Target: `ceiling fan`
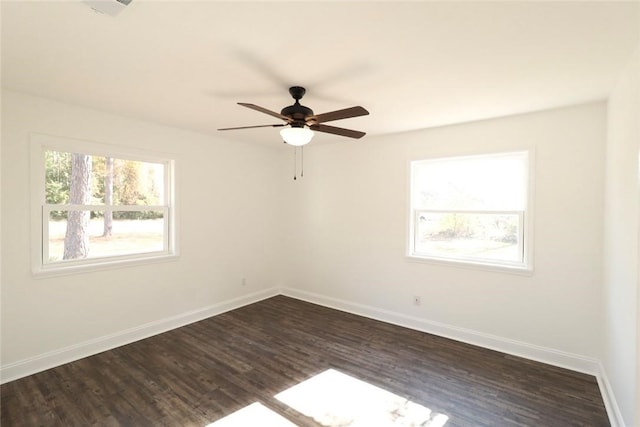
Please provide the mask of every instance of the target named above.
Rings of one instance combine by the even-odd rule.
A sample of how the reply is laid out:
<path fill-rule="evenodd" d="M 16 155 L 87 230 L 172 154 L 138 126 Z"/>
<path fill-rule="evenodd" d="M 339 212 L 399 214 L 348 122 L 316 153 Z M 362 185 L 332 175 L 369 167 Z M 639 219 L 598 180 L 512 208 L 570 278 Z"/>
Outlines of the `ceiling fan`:
<path fill-rule="evenodd" d="M 314 131 L 328 133 L 358 139 L 364 136 L 365 132 L 327 125 L 322 123 L 370 114 L 364 107 L 357 106 L 316 115 L 310 108 L 303 106 L 299 102 L 306 92 L 305 88 L 298 86 L 289 87 L 289 92 L 294 99 L 295 103 L 282 109 L 280 113 L 275 112 L 257 105 L 248 103 L 237 103 L 240 105 L 272 116 L 284 120 L 286 123 L 225 128 L 217 129 L 221 131 L 266 127 L 283 127 L 280 133 L 285 143 L 296 146 L 301 146 L 310 142 L 314 135 Z"/>

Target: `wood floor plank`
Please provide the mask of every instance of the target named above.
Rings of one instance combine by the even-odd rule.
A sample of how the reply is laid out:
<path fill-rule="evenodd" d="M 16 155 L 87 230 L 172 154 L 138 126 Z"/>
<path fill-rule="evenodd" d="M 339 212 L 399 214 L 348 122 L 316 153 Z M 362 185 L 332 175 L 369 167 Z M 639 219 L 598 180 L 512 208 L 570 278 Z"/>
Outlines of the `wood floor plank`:
<path fill-rule="evenodd" d="M 200 322 L 2 385 L 1 390 L 1 426 L 206 426 L 256 402 L 299 426 L 317 427 L 322 424 L 276 398 L 278 394 L 311 378 L 319 378 L 330 369 L 396 395 L 400 398 L 448 418 L 444 426 L 608 426 L 609 422 L 595 377 L 582 374 L 334 310 L 282 296 L 278 296 Z"/>

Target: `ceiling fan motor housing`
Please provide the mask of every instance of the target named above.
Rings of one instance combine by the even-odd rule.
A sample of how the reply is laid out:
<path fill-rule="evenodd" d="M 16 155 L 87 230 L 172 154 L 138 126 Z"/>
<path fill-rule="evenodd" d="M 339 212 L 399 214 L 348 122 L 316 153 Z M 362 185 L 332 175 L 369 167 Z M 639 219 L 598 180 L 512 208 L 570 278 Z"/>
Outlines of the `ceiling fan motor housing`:
<path fill-rule="evenodd" d="M 306 118 L 314 115 L 313 111 L 309 108 L 302 105 L 296 100 L 296 103 L 281 110 L 281 115 L 289 117 L 293 120 L 292 127 L 294 123 L 301 122 L 302 127 L 305 123 Z"/>
<path fill-rule="evenodd" d="M 314 112 L 309 108 L 300 104 L 299 101 L 306 93 L 306 88 L 299 86 L 293 86 L 289 88 L 289 92 L 296 102 L 293 105 L 286 107 L 281 110 L 281 114 L 290 118 L 294 121 L 290 125 L 293 127 L 303 127 L 306 123 L 306 118 L 314 115 Z"/>

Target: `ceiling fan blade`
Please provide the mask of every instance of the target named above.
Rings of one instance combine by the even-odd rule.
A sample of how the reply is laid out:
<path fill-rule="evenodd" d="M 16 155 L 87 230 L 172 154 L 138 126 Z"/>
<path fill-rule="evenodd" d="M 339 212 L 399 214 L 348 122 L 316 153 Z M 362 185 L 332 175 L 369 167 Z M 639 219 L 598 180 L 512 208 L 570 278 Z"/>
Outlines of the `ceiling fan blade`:
<path fill-rule="evenodd" d="M 286 121 L 289 123 L 293 120 L 292 119 L 279 113 L 272 111 L 254 104 L 246 103 L 238 103 L 239 105 L 258 111 Z"/>
<path fill-rule="evenodd" d="M 312 125 L 308 127 L 315 131 L 333 134 L 358 139 L 363 137 L 367 133 L 333 126 L 318 124 L 320 125 Z"/>
<path fill-rule="evenodd" d="M 366 109 L 360 106 L 357 106 L 344 109 L 316 115 L 306 118 L 307 123 L 312 124 L 317 124 L 325 122 L 343 119 L 368 115 L 369 113 Z"/>
<path fill-rule="evenodd" d="M 271 127 L 281 127 L 289 125 L 287 124 L 272 124 L 268 125 L 260 125 L 248 126 L 236 127 L 224 128 L 216 129 L 219 131 L 233 130 L 244 129 L 256 128 Z"/>

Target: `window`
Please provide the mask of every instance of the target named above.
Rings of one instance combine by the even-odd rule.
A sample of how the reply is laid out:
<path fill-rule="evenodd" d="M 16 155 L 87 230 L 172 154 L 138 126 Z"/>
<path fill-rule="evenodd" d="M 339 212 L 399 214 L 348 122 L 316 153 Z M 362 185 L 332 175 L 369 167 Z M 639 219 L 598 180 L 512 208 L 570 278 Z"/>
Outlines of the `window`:
<path fill-rule="evenodd" d="M 98 265 L 110 265 L 128 262 L 164 258 L 176 254 L 173 199 L 173 159 L 137 152 L 133 150 L 39 135 L 32 135 L 34 176 L 33 230 L 34 238 L 34 272 L 59 271 L 71 271 Z"/>
<path fill-rule="evenodd" d="M 530 235 L 527 231 L 531 225 L 529 214 L 529 152 L 516 152 L 488 155 L 420 160 L 411 162 L 411 212 L 409 240 L 409 256 L 422 259 L 441 260 L 524 269 L 530 269 Z"/>

